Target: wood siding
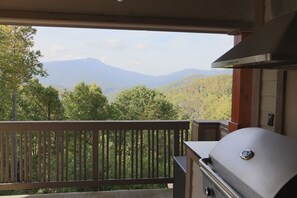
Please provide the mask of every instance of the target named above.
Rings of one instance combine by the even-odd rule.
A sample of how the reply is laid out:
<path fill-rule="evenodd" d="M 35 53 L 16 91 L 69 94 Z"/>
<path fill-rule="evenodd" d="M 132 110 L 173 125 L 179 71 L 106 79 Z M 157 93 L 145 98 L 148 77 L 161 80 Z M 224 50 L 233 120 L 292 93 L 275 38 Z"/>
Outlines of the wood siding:
<path fill-rule="evenodd" d="M 260 127 L 263 128 L 273 131 L 275 130 L 274 126 L 268 126 L 267 123 L 268 118 L 268 114 L 271 113 L 275 114 L 276 110 L 276 100 L 277 80 L 277 70 L 263 70 L 262 73 L 261 87 L 260 102 L 260 117 L 259 115 L 260 123 Z"/>

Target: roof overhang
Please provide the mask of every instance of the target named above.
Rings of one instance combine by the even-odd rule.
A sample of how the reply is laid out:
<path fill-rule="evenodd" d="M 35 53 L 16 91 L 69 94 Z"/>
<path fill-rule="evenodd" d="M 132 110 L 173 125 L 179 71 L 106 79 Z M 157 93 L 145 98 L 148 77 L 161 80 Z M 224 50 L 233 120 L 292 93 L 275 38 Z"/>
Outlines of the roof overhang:
<path fill-rule="evenodd" d="M 120 2 L 116 0 L 41 0 L 12 0 L 8 1 L 4 0 L 0 0 L 0 24 L 6 24 L 44 26 L 52 26 L 73 27 L 96 28 L 136 29 L 143 30 L 177 31 L 196 32 L 221 33 L 232 34 L 239 31 L 252 31 L 254 27 L 255 11 L 254 1 L 238 0 L 210 0 L 206 1 L 202 0 L 127 0 Z"/>

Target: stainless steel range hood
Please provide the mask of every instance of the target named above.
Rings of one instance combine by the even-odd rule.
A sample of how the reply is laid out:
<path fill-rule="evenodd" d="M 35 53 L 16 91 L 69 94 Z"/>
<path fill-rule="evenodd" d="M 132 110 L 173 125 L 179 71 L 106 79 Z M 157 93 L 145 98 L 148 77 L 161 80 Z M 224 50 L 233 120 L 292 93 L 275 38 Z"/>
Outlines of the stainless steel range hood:
<path fill-rule="evenodd" d="M 218 59 L 212 63 L 212 68 L 282 68 L 286 68 L 297 67 L 297 11 L 280 16 L 270 21 L 249 36 Z"/>

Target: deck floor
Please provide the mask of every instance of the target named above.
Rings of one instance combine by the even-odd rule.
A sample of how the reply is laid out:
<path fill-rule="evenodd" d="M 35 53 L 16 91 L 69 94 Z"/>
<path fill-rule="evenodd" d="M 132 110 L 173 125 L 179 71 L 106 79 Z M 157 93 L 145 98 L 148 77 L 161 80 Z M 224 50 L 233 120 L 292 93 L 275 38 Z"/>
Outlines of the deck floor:
<path fill-rule="evenodd" d="M 83 198 L 95 198 L 99 197 L 110 198 L 172 198 L 173 196 L 173 189 L 147 189 L 143 190 L 124 190 L 110 191 L 88 192 L 65 193 L 40 194 L 28 195 L 17 195 L 5 196 L 1 196 L 1 198 L 5 197 L 6 198 Z"/>

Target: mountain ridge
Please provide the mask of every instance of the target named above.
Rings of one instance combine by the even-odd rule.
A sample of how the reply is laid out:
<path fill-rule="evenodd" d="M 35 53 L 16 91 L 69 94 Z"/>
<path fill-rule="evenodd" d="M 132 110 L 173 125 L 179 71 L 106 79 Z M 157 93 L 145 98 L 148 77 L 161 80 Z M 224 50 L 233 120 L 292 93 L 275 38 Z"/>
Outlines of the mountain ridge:
<path fill-rule="evenodd" d="M 78 82 L 95 83 L 99 85 L 105 95 L 113 94 L 112 95 L 119 91 L 138 85 L 144 85 L 150 88 L 154 88 L 166 85 L 186 77 L 195 76 L 199 77 L 206 76 L 211 76 L 223 74 L 231 74 L 230 70 L 209 70 L 187 69 L 165 75 L 155 76 L 143 74 L 133 71 L 129 71 L 105 64 L 97 59 L 91 58 L 83 59 L 57 61 L 52 61 L 43 63 L 45 69 L 49 75 L 45 78 L 38 78 L 43 85 L 57 87 L 61 89 L 72 89 Z"/>

